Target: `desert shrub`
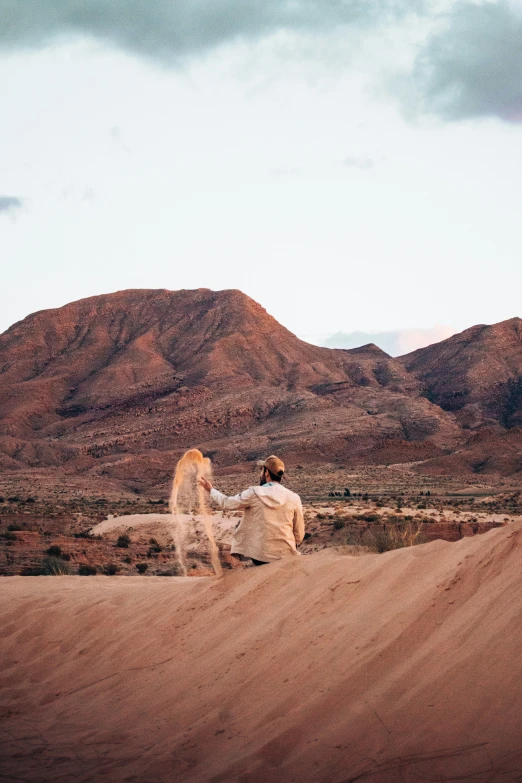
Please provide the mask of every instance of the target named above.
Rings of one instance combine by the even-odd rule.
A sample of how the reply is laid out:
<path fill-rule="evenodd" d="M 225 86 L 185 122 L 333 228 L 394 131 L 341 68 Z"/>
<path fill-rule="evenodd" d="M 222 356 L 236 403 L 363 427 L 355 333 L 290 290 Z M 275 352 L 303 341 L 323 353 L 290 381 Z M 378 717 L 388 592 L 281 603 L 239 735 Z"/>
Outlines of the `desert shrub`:
<path fill-rule="evenodd" d="M 397 545 L 398 542 L 389 529 L 385 529 L 381 531 L 373 531 L 367 538 L 369 546 L 379 553 L 383 553 L 389 551 L 399 548 Z"/>
<path fill-rule="evenodd" d="M 78 539 L 85 539 L 92 538 L 91 534 L 89 528 L 89 530 L 78 532 L 80 533 L 74 533 L 74 537 Z"/>
<path fill-rule="evenodd" d="M 123 562 L 128 563 L 126 564 L 131 564 L 132 562 L 132 557 L 129 555 L 128 555 L 124 557 Z"/>
<path fill-rule="evenodd" d="M 372 512 L 368 512 L 366 513 L 362 513 L 358 515 L 357 514 L 357 519 L 363 521 L 371 522 L 375 522 L 379 520 L 381 518 L 379 514 Z"/>
<path fill-rule="evenodd" d="M 47 554 L 50 556 L 60 558 L 66 561 L 70 561 L 70 555 L 62 551 L 60 547 L 56 545 L 51 545 L 47 550 Z"/>
<path fill-rule="evenodd" d="M 341 518 L 335 518 L 334 521 L 333 526 L 335 530 L 340 530 L 344 528 L 345 526 L 345 521 Z"/>
<path fill-rule="evenodd" d="M 7 531 L 12 532 L 18 531 L 22 531 L 23 529 L 21 525 L 17 523 L 12 523 L 8 525 L 7 530 Z"/>
<path fill-rule="evenodd" d="M 360 534 L 355 531 L 348 531 L 344 536 L 341 544 L 335 549 L 342 554 L 352 556 L 358 556 L 369 553 L 367 551 L 376 551 L 372 548 L 365 544 Z"/>
<path fill-rule="evenodd" d="M 361 537 L 362 539 L 361 533 L 355 530 L 348 530 L 344 536 L 343 543 L 348 546 L 357 545 L 361 543 Z"/>
<path fill-rule="evenodd" d="M 384 530 L 366 531 L 361 540 L 361 542 L 380 553 L 424 543 L 424 539 L 421 534 L 422 530 L 422 520 L 409 521 L 403 520 L 385 526 Z"/>
<path fill-rule="evenodd" d="M 119 536 L 116 545 L 116 547 L 121 548 L 128 548 L 130 544 L 130 537 L 126 534 L 124 534 Z"/>
<path fill-rule="evenodd" d="M 136 564 L 136 568 L 140 574 L 142 574 L 146 572 L 148 568 L 148 564 L 144 562 L 140 562 Z"/>
<path fill-rule="evenodd" d="M 162 547 L 155 538 L 151 538 L 149 542 L 150 546 L 149 550 L 149 554 L 155 553 L 159 553 L 161 552 L 163 548 Z"/>
<path fill-rule="evenodd" d="M 42 565 L 43 573 L 46 575 L 69 575 L 71 571 L 69 563 L 60 558 L 52 556 L 44 558 Z"/>
<path fill-rule="evenodd" d="M 10 496 L 12 497 L 8 497 L 8 502 L 16 503 L 21 501 L 19 500 L 21 500 L 19 496 Z"/>
<path fill-rule="evenodd" d="M 113 563 L 110 563 L 105 566 L 104 570 L 104 574 L 109 576 L 114 575 L 116 575 L 119 571 L 120 570 L 118 565 Z"/>
<path fill-rule="evenodd" d="M 29 497 L 24 501 L 27 503 L 32 504 L 36 502 L 34 497 Z"/>
<path fill-rule="evenodd" d="M 97 571 L 96 567 L 86 564 L 79 564 L 78 574 L 82 576 L 89 576 L 96 575 Z"/>
<path fill-rule="evenodd" d="M 0 503 L 4 503 L 5 501 L 5 497 L 1 496 L 0 497 Z"/>

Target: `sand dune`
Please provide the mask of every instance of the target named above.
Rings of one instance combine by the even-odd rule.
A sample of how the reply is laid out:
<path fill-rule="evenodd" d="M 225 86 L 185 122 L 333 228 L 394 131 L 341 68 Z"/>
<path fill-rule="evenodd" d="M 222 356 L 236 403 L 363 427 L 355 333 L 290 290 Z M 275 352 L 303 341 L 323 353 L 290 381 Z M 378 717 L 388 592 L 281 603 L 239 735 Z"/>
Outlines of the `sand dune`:
<path fill-rule="evenodd" d="M 90 532 L 94 535 L 102 535 L 110 532 L 127 530 L 143 526 L 157 526 L 161 528 L 169 528 L 172 523 L 172 518 L 170 514 L 164 513 L 162 514 L 151 513 L 147 514 L 135 514 L 119 516 L 110 516 L 105 520 L 94 526 Z M 188 514 L 180 515 L 184 521 L 188 521 L 192 516 Z"/>
<path fill-rule="evenodd" d="M 307 781 L 325 783 L 419 781 L 520 781 L 522 773 L 522 523 L 517 523 L 451 544 L 443 541 L 380 555 L 350 557 L 330 551 L 227 574 L 224 578 L 70 577 L 8 578 L 1 582 L 2 714 L 0 781 L 127 781 L 137 783 L 201 781 L 249 783 Z"/>
<path fill-rule="evenodd" d="M 124 532 L 128 533 L 145 528 L 149 534 L 161 536 L 167 534 L 170 539 L 173 529 L 173 520 L 171 514 L 150 514 L 139 514 L 125 515 L 114 517 L 110 516 L 105 520 L 93 527 L 91 531 L 92 535 L 100 535 L 107 536 Z M 185 525 L 185 544 L 188 550 L 196 549 L 202 544 L 202 534 L 204 530 L 204 518 L 202 514 L 177 513 L 176 517 L 179 523 Z M 218 541 L 230 543 L 239 520 L 235 517 L 226 516 L 223 512 L 212 512 L 212 523 L 214 535 Z"/>

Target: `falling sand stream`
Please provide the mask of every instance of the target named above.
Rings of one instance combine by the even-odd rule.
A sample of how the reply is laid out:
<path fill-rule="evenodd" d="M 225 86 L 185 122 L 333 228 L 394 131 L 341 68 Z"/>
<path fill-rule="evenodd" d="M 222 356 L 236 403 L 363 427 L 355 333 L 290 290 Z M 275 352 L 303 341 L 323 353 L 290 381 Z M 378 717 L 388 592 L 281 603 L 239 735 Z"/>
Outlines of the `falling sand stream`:
<path fill-rule="evenodd" d="M 199 450 L 191 449 L 184 454 L 177 464 L 173 480 L 172 490 L 169 502 L 169 510 L 172 519 L 173 535 L 178 562 L 183 575 L 187 575 L 186 556 L 185 558 L 186 524 L 183 512 L 197 513 L 202 520 L 209 544 L 212 565 L 217 576 L 222 576 L 222 571 L 218 549 L 212 529 L 212 518 L 209 511 L 205 490 L 199 485 L 198 479 L 202 477 L 210 479 L 211 473 L 211 463 L 209 458 L 205 458 Z"/>

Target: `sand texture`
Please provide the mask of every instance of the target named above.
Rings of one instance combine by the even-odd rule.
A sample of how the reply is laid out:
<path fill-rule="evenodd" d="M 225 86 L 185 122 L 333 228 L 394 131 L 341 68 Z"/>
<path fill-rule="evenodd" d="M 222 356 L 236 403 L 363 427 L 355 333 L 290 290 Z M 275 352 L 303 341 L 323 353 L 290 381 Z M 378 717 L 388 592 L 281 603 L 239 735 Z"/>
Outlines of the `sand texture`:
<path fill-rule="evenodd" d="M 135 783 L 232 782 L 251 783 L 313 781 L 319 783 L 445 781 L 521 781 L 522 771 L 522 523 L 517 523 L 454 543 L 441 541 L 379 555 L 352 557 L 329 551 L 226 574 L 224 578 L 96 577 L 11 577 L 0 582 L 1 686 L 0 781 L 127 781 Z"/>

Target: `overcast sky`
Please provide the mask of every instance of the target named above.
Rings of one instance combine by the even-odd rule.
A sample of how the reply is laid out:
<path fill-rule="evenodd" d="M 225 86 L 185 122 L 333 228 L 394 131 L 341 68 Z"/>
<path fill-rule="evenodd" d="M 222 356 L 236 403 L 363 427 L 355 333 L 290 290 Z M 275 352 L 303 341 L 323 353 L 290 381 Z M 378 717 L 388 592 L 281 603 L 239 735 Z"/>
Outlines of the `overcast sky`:
<path fill-rule="evenodd" d="M 58 306 L 79 298 L 126 288 L 239 288 L 257 300 L 283 324 L 301 336 L 318 342 L 337 332 L 385 332 L 445 335 L 477 323 L 490 323 L 519 315 L 522 277 L 521 187 L 522 177 L 522 3 L 407 0 L 137 0 L 0 0 L 0 256 L 2 267 L 0 331 L 35 310 Z"/>

